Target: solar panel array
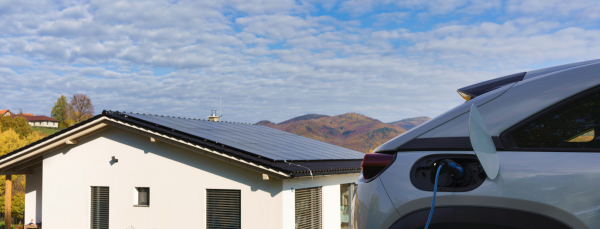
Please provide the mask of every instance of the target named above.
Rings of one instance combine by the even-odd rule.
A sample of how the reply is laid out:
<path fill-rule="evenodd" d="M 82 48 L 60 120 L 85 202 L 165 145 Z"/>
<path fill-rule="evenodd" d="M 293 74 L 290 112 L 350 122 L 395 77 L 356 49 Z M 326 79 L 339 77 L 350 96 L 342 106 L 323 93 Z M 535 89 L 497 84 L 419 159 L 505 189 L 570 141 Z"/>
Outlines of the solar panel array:
<path fill-rule="evenodd" d="M 155 115 L 133 114 L 126 113 L 126 115 L 142 120 L 173 129 L 188 134 L 212 141 L 275 161 L 304 161 L 327 160 L 354 160 L 363 158 L 364 154 L 359 152 L 334 145 L 311 139 L 265 126 L 226 122 L 217 122 L 194 119 L 156 116 Z"/>

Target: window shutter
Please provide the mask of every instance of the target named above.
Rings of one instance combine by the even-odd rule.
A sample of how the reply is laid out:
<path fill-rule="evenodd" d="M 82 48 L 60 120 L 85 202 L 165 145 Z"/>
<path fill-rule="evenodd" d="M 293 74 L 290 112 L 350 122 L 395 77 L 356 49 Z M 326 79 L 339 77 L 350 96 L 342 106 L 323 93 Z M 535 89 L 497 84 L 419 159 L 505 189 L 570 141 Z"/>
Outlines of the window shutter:
<path fill-rule="evenodd" d="M 297 189 L 295 192 L 295 228 L 308 229 L 322 229 L 322 191 L 321 187 L 316 187 L 317 188 Z"/>
<path fill-rule="evenodd" d="M 207 189 L 207 215 L 206 219 L 207 223 L 206 229 L 219 228 L 241 228 L 241 190 Z"/>
<path fill-rule="evenodd" d="M 109 187 L 91 187 L 91 229 L 109 229 Z"/>

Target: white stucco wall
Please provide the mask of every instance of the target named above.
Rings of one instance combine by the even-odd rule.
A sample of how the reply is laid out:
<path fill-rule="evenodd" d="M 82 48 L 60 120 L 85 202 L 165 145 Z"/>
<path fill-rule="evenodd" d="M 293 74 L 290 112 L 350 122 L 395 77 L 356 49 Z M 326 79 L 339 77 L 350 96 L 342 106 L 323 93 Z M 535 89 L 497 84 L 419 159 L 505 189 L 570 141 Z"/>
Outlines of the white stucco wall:
<path fill-rule="evenodd" d="M 34 122 L 28 122 L 30 126 L 36 126 L 47 127 L 51 127 L 58 128 L 58 122 L 42 121 L 36 121 Z"/>
<path fill-rule="evenodd" d="M 43 163 L 43 228 L 89 228 L 90 212 L 90 186 L 110 186 L 110 228 L 206 228 L 205 207 L 206 189 L 241 189 L 241 206 L 242 228 L 281 228 L 283 216 L 282 193 L 283 181 L 275 179 L 263 180 L 261 174 L 161 142 L 152 143 L 148 138 L 114 127 L 79 140 L 77 145 L 61 148 L 45 155 Z M 150 187 L 150 207 L 133 207 L 134 197 L 132 193 L 134 187 Z M 114 164 L 110 163 L 112 155 L 120 161 Z"/>
<path fill-rule="evenodd" d="M 322 224 L 324 229 L 336 229 L 341 227 L 341 211 L 340 207 L 341 203 L 341 195 L 340 184 L 351 183 L 355 182 L 359 174 L 346 174 L 342 175 L 336 175 L 321 177 L 316 177 L 312 180 L 310 177 L 298 179 L 288 179 L 283 181 L 282 202 L 283 200 L 282 210 L 283 214 L 282 229 L 295 229 L 295 195 L 294 191 L 298 189 L 316 187 L 322 187 Z"/>
<path fill-rule="evenodd" d="M 341 200 L 340 184 L 335 184 L 322 187 L 322 210 L 323 228 L 341 228 L 341 203 L 340 198 Z"/>
<path fill-rule="evenodd" d="M 42 168 L 38 168 L 34 170 L 33 169 L 32 174 L 27 174 L 26 177 L 25 203 L 25 210 L 24 219 L 26 223 L 30 223 L 32 219 L 37 223 L 42 222 L 42 187 L 43 177 Z"/>

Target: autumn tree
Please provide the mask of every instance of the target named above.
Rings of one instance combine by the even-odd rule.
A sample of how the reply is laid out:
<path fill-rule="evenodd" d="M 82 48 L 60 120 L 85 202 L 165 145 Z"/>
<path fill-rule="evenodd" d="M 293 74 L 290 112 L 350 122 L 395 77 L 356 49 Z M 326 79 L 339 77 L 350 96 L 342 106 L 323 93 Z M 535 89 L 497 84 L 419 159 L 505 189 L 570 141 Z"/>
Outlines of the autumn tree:
<path fill-rule="evenodd" d="M 6 130 L 8 131 L 0 131 L 0 156 L 8 153 L 27 145 L 40 139 L 44 137 L 43 133 L 35 131 L 25 136 L 21 137 L 18 133 L 11 129 Z"/>
<path fill-rule="evenodd" d="M 83 94 L 74 94 L 69 103 L 68 115 L 69 119 L 72 123 L 69 125 L 74 125 L 90 118 L 94 116 L 94 108 L 88 96 Z"/>
<path fill-rule="evenodd" d="M 59 127 L 68 127 L 68 119 L 69 103 L 66 97 L 67 96 L 61 95 L 57 100 L 52 109 L 51 113 L 51 117 L 58 120 L 59 122 Z"/>
<path fill-rule="evenodd" d="M 14 192 L 14 187 L 13 190 L 13 194 L 11 198 L 11 216 L 14 218 L 20 220 L 18 221 L 23 221 L 24 213 L 25 208 L 24 210 L 25 195 L 24 191 L 22 191 Z M 23 175 L 13 175 L 13 181 L 16 185 L 19 180 L 21 180 L 23 184 L 22 186 L 24 189 L 25 176 Z M 5 196 L 3 195 L 1 196 L 0 197 L 0 213 L 5 214 Z M 2 184 L 4 184 L 5 179 L 4 180 L 4 176 L 2 176 Z M 2 191 L 4 191 L 4 185 L 2 187 Z"/>
<path fill-rule="evenodd" d="M 21 138 L 23 138 L 33 133 L 34 131 L 28 123 L 28 122 L 25 118 L 21 117 L 4 116 L 0 116 L 0 131 L 2 132 L 7 131 L 11 129 Z M 0 145 L 1 148 L 3 146 L 1 145 Z"/>

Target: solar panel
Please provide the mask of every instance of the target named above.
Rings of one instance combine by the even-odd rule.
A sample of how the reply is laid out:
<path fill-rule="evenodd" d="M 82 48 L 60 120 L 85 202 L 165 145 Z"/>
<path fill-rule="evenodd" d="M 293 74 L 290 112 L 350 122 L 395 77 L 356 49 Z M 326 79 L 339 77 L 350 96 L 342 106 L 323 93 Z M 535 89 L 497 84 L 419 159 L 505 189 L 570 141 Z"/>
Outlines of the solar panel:
<path fill-rule="evenodd" d="M 364 154 L 356 151 L 282 131 L 264 126 L 238 123 L 220 122 L 207 121 L 201 120 L 138 114 L 125 114 L 128 116 L 184 133 L 221 144 L 233 148 L 276 161 L 307 161 L 330 160 L 355 160 L 362 159 Z"/>

